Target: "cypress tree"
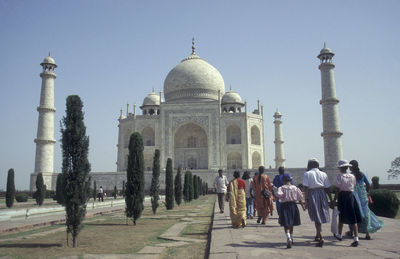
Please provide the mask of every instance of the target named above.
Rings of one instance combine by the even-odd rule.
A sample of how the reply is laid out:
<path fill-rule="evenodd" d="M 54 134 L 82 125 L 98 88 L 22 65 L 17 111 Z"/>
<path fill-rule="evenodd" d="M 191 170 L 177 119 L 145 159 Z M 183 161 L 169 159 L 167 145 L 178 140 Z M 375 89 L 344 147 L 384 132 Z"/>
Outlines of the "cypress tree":
<path fill-rule="evenodd" d="M 130 136 L 129 147 L 128 163 L 127 170 L 127 180 L 125 194 L 125 200 L 126 206 L 125 213 L 128 218 L 132 218 L 133 224 L 136 225 L 136 221 L 139 219 L 144 208 L 144 203 L 143 205 L 145 195 L 144 190 L 145 181 L 144 180 L 144 160 L 143 149 L 144 149 L 142 136 L 137 131 Z"/>
<path fill-rule="evenodd" d="M 38 173 L 36 180 L 36 191 L 34 195 L 36 202 L 37 205 L 41 206 L 43 203 L 45 195 L 46 190 L 44 184 L 43 176 L 42 173 Z"/>
<path fill-rule="evenodd" d="M 116 186 L 114 186 L 114 199 L 118 198 L 117 197 L 117 191 L 118 191 Z"/>
<path fill-rule="evenodd" d="M 189 171 L 189 202 L 191 202 L 193 200 L 194 196 L 193 176 L 191 171 Z"/>
<path fill-rule="evenodd" d="M 97 185 L 96 181 L 94 181 L 93 186 L 93 191 L 92 196 L 94 201 L 96 201 L 97 195 Z"/>
<path fill-rule="evenodd" d="M 172 159 L 170 158 L 167 159 L 166 170 L 165 189 L 165 201 L 166 209 L 168 210 L 172 210 L 174 206 L 174 183 L 173 178 Z"/>
<path fill-rule="evenodd" d="M 64 194 L 66 214 L 67 238 L 68 243 L 68 233 L 72 234 L 73 247 L 77 247 L 77 237 L 83 226 L 82 223 L 86 213 L 86 204 L 90 197 L 90 179 L 89 174 L 91 167 L 88 160 L 89 144 L 89 138 L 86 134 L 86 127 L 84 124 L 84 114 L 82 110 L 83 104 L 79 96 L 75 95 L 67 96 L 66 103 L 66 114 L 63 118 L 61 131 L 62 139 L 61 143 L 63 160 L 62 165 L 62 172 L 64 175 Z"/>
<path fill-rule="evenodd" d="M 9 209 L 10 208 L 13 206 L 15 195 L 15 188 L 14 175 L 14 171 L 11 167 L 11 169 L 9 169 L 7 179 L 6 200 L 6 205 Z"/>
<path fill-rule="evenodd" d="M 181 205 L 182 197 L 182 181 L 181 170 L 181 166 L 179 166 L 178 169 L 177 173 L 175 177 L 174 187 L 175 193 L 175 201 L 179 207 L 180 203 Z"/>
<path fill-rule="evenodd" d="M 193 198 L 196 199 L 198 198 L 198 184 L 197 175 L 194 175 L 193 178 L 193 189 L 194 191 Z"/>
<path fill-rule="evenodd" d="M 64 178 L 63 180 L 64 175 L 63 173 L 59 173 L 57 176 L 56 187 L 56 199 L 58 204 L 63 205 L 65 204 L 64 197 L 64 188 L 63 184 L 64 182 Z"/>
<path fill-rule="evenodd" d="M 183 192 L 184 200 L 185 202 L 189 202 L 189 195 L 190 197 L 189 192 L 189 171 L 186 171 L 184 177 L 184 185 Z"/>
<path fill-rule="evenodd" d="M 150 191 L 151 201 L 153 214 L 156 214 L 156 211 L 159 205 L 158 203 L 159 199 L 159 187 L 160 167 L 160 150 L 156 149 L 154 154 L 153 161 L 153 170 L 151 186 Z"/>
<path fill-rule="evenodd" d="M 202 181 L 200 177 L 198 177 L 198 196 L 200 197 L 202 194 Z"/>

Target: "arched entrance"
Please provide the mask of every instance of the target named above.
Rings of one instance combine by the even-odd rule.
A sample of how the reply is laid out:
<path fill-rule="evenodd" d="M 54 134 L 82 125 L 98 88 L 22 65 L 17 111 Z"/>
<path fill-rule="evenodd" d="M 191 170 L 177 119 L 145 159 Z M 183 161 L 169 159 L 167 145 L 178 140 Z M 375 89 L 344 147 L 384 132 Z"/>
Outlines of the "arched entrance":
<path fill-rule="evenodd" d="M 179 127 L 176 131 L 174 137 L 174 167 L 177 168 L 180 164 L 183 168 L 192 169 L 208 169 L 208 146 L 207 135 L 204 129 L 198 125 L 194 123 L 188 123 Z"/>

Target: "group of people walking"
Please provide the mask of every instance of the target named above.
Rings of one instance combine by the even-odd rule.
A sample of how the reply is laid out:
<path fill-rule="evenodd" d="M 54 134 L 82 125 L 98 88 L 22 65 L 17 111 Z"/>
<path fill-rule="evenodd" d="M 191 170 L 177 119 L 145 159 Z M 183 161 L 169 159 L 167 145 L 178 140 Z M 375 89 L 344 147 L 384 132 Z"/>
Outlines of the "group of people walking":
<path fill-rule="evenodd" d="M 359 243 L 358 233 L 366 233 L 365 239 L 371 239 L 370 233 L 373 233 L 383 227 L 383 223 L 369 210 L 368 205 L 371 199 L 368 194 L 369 188 L 369 182 L 366 176 L 360 171 L 357 161 L 353 160 L 349 163 L 345 160 L 338 161 L 338 173 L 334 182 L 334 196 L 331 192 L 331 184 L 326 173 L 320 170 L 318 161 L 313 158 L 308 161 L 307 170 L 303 176 L 302 185 L 304 189 L 304 202 L 302 191 L 292 183 L 293 179 L 289 173 L 285 173 L 283 166 L 278 169 L 279 173 L 271 183 L 269 176 L 265 174 L 262 165 L 252 178 L 249 172 L 245 171 L 240 179 L 240 171 L 234 171 L 234 179 L 229 182 L 220 169 L 214 183 L 218 197 L 220 212 L 224 213 L 224 199 L 228 200 L 232 227 L 237 228 L 245 228 L 247 219 L 253 219 L 257 212 L 257 224 L 266 224 L 268 217 L 273 215 L 274 207 L 273 201 L 275 200 L 276 210 L 279 217 L 279 223 L 284 229 L 286 240 L 287 248 L 291 248 L 293 244 L 293 228 L 301 224 L 300 212 L 297 204 L 300 204 L 303 210 L 307 210 L 310 220 L 314 222 L 316 233 L 315 238 L 316 246 L 323 247 L 325 242 L 322 233 L 322 224 L 331 222 L 330 208 L 334 216 L 338 213 L 338 223 L 336 217 L 332 218 L 331 230 L 335 238 L 342 241 L 343 224 L 349 225 L 349 231 L 345 234 L 354 238 L 350 246 L 357 247 Z"/>

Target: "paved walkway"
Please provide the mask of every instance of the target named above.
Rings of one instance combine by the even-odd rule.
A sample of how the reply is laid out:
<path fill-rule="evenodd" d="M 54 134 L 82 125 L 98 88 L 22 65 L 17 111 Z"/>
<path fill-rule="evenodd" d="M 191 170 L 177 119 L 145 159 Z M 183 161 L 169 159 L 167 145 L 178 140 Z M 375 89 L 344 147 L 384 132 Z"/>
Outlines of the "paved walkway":
<path fill-rule="evenodd" d="M 352 239 L 344 238 L 341 242 L 336 240 L 330 232 L 330 224 L 323 224 L 323 234 L 325 237 L 325 246 L 322 248 L 315 246 L 316 242 L 312 242 L 315 236 L 315 228 L 313 223 L 309 219 L 307 211 L 305 213 L 300 208 L 302 225 L 294 228 L 294 246 L 290 249 L 286 249 L 286 238 L 282 227 L 278 226 L 278 220 L 275 212 L 274 216 L 270 217 L 266 225 L 261 225 L 256 223 L 256 219 L 248 220 L 247 225 L 244 229 L 233 229 L 231 226 L 228 203 L 225 203 L 225 214 L 219 213 L 218 203 L 215 204 L 214 218 L 211 237 L 210 259 L 228 259 L 233 258 L 237 259 L 254 258 L 318 258 L 344 258 L 348 259 L 357 258 L 400 258 L 400 220 L 384 218 L 380 218 L 385 222 L 385 227 L 376 233 L 372 234 L 373 240 L 364 240 L 364 234 L 360 234 L 360 238 L 359 246 L 355 248 L 350 246 Z"/>

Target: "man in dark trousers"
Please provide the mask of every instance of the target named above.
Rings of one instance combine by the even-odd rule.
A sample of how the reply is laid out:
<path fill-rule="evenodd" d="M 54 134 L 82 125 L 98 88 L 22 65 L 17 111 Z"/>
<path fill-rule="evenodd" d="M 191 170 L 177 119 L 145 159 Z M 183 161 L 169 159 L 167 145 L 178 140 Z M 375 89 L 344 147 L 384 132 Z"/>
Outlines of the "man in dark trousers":
<path fill-rule="evenodd" d="M 229 183 L 225 175 L 223 175 L 223 173 L 221 169 L 218 170 L 218 175 L 215 179 L 214 183 L 214 187 L 218 196 L 218 203 L 219 205 L 220 213 L 223 213 L 224 211 L 224 203 L 225 195 L 227 191 L 227 186 Z"/>

